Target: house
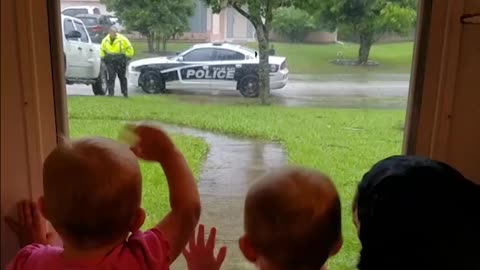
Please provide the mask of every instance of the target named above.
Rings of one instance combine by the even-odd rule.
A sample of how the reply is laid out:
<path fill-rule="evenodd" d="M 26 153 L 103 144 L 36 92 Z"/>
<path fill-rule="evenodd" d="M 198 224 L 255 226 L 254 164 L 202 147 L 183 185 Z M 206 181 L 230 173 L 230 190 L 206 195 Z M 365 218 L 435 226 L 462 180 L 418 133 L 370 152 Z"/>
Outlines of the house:
<path fill-rule="evenodd" d="M 60 6 L 62 10 L 65 8 L 73 6 L 93 6 L 99 8 L 100 12 L 103 14 L 109 14 L 112 12 L 108 12 L 105 5 L 100 2 L 100 0 L 61 0 L 60 2 Z"/>
<path fill-rule="evenodd" d="M 207 7 L 203 0 L 195 0 L 195 8 L 194 15 L 189 19 L 190 31 L 178 38 L 182 40 L 205 42 L 222 41 L 241 41 L 251 41 L 255 40 L 255 33 L 253 25 L 245 18 L 231 7 L 224 10 L 219 14 L 213 14 L 211 8 Z M 104 5 L 98 0 L 61 0 L 61 9 L 72 6 L 94 6 L 99 8 L 102 13 L 109 13 Z"/>
<path fill-rule="evenodd" d="M 214 14 L 211 8 L 207 7 L 203 0 L 195 0 L 195 6 L 194 15 L 189 19 L 190 31 L 176 39 L 195 42 L 214 42 L 218 41 L 237 42 L 241 42 L 256 41 L 255 30 L 252 24 L 242 15 L 232 8 L 227 8 L 223 10 L 218 14 Z M 102 13 L 111 13 L 106 10 L 105 5 L 98 0 L 61 0 L 61 9 L 72 6 L 94 6 L 99 8 Z M 306 42 L 317 43 L 332 43 L 337 41 L 337 33 L 319 32 L 314 32 L 307 35 Z M 281 41 L 281 38 L 273 34 L 272 38 L 276 41 Z"/>

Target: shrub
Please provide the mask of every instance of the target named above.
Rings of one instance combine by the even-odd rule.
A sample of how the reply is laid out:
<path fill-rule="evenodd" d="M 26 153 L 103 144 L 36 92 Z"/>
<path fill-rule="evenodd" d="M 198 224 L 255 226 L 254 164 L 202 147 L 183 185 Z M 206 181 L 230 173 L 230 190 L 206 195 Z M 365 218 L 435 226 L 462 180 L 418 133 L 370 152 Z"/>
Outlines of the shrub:
<path fill-rule="evenodd" d="M 315 20 L 310 14 L 305 11 L 292 7 L 284 7 L 276 10 L 274 14 L 273 25 L 273 30 L 278 34 L 285 38 L 291 42 L 302 42 L 307 34 L 315 29 Z"/>

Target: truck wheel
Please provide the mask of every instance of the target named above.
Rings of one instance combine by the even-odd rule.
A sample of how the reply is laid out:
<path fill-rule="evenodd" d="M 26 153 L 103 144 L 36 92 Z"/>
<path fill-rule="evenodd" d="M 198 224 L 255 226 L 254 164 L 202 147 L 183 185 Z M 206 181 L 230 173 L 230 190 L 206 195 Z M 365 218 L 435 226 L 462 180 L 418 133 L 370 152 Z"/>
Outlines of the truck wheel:
<path fill-rule="evenodd" d="M 97 78 L 95 83 L 92 85 L 92 89 L 95 96 L 102 96 L 106 95 L 107 91 L 107 85 L 108 73 L 106 67 L 104 63 L 101 64 L 101 65 L 99 77 Z"/>
<path fill-rule="evenodd" d="M 249 98 L 254 98 L 259 96 L 259 81 L 257 76 L 253 75 L 246 75 L 240 80 L 238 84 L 238 88 L 242 96 Z"/>
<path fill-rule="evenodd" d="M 152 71 L 147 71 L 141 75 L 140 81 L 140 85 L 143 91 L 148 94 L 156 94 L 160 93 L 164 94 L 167 93 L 164 81 L 161 75 L 156 72 Z"/>

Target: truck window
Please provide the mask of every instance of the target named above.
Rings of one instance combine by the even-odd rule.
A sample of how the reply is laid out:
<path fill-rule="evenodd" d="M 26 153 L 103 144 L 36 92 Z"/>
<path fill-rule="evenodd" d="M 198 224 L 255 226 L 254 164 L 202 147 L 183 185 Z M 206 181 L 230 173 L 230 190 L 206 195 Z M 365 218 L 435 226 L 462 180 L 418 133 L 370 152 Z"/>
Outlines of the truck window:
<path fill-rule="evenodd" d="M 83 24 L 79 22 L 75 21 L 75 24 L 77 29 L 81 34 L 81 42 L 88 43 L 89 41 L 88 35 Z"/>
<path fill-rule="evenodd" d="M 100 10 L 98 8 L 94 8 L 93 13 L 96 14 L 101 14 Z"/>
<path fill-rule="evenodd" d="M 87 26 L 93 26 L 99 24 L 97 20 L 97 18 L 87 17 L 82 17 L 77 19 L 83 20 L 81 21 Z M 100 23 L 101 25 L 101 22 Z"/>
<path fill-rule="evenodd" d="M 78 9 L 80 8 L 71 8 L 73 9 L 68 9 L 63 12 L 64 15 L 70 16 L 74 17 L 80 14 L 88 14 L 88 10 L 84 8 Z"/>
<path fill-rule="evenodd" d="M 65 19 L 64 22 L 64 34 L 66 34 L 74 30 L 75 30 L 75 28 L 72 21 L 69 19 Z"/>

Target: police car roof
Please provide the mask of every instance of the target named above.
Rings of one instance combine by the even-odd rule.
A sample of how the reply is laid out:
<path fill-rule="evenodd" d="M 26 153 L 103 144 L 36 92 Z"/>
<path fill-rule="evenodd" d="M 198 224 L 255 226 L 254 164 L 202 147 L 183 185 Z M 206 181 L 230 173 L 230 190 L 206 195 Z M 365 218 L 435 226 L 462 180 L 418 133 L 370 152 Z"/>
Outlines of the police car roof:
<path fill-rule="evenodd" d="M 216 47 L 229 48 L 233 49 L 237 49 L 241 47 L 241 45 L 228 43 L 219 42 L 217 43 L 203 43 L 197 44 L 192 47 L 197 48 L 201 48 Z"/>
<path fill-rule="evenodd" d="M 221 48 L 233 50 L 239 52 L 246 54 L 249 54 L 253 56 L 255 54 L 255 50 L 243 46 L 239 44 L 225 43 L 199 43 L 201 44 L 196 44 L 192 46 L 193 49 L 204 48 Z"/>

